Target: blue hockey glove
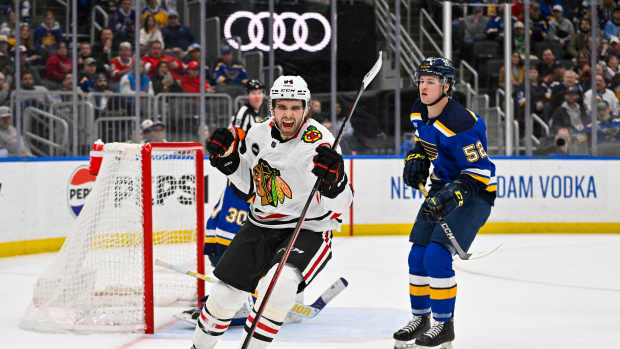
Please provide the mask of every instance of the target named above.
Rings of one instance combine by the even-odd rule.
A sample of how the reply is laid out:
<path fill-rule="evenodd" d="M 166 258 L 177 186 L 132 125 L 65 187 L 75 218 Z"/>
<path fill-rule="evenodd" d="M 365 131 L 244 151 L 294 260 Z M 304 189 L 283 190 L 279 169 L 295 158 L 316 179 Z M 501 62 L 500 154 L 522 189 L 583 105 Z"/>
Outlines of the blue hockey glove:
<path fill-rule="evenodd" d="M 416 189 L 419 183 L 425 184 L 429 175 L 430 161 L 425 154 L 422 148 L 418 143 L 412 151 L 410 151 L 405 159 L 405 164 L 403 172 L 403 180 L 405 184 Z"/>
<path fill-rule="evenodd" d="M 471 190 L 467 184 L 458 179 L 447 184 L 433 196 L 429 197 L 422 205 L 422 218 L 426 220 L 433 220 L 437 221 L 441 217 L 446 218 L 455 208 L 460 207 L 464 204 L 471 194 Z"/>

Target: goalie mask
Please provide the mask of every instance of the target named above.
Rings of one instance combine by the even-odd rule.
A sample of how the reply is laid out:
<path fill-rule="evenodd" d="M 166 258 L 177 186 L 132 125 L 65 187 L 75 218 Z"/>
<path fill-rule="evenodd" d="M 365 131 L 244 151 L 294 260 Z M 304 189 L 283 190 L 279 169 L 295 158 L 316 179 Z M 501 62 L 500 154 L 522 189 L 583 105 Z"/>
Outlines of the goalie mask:
<path fill-rule="evenodd" d="M 445 58 L 429 57 L 421 62 L 415 75 L 415 83 L 419 90 L 419 84 L 421 76 L 437 76 L 440 80 L 442 92 L 441 96 L 435 101 L 432 103 L 426 105 L 428 106 L 432 106 L 448 95 L 444 91 L 446 84 L 450 84 L 448 92 L 449 94 L 455 82 L 456 73 L 455 69 L 451 61 Z"/>
<path fill-rule="evenodd" d="M 270 95 L 271 107 L 273 108 L 275 100 L 280 99 L 285 99 L 302 100 L 305 114 L 308 110 L 309 106 L 310 94 L 306 81 L 300 76 L 279 76 L 274 82 L 270 91 Z"/>

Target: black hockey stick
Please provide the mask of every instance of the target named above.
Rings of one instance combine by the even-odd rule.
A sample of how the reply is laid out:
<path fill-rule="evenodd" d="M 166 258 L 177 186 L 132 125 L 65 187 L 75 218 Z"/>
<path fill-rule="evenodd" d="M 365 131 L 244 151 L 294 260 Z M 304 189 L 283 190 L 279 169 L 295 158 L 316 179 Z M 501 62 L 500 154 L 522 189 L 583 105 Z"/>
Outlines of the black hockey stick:
<path fill-rule="evenodd" d="M 260 306 L 253 321 L 249 331 L 245 338 L 241 349 L 245 349 L 249 346 L 250 341 L 254 334 L 257 326 L 275 285 L 297 239 L 306 216 L 307 212 L 320 183 L 321 179 L 317 177 L 317 179 L 309 195 L 304 207 L 298 220 L 293 234 L 285 252 L 264 295 Z M 380 51 L 378 59 L 373 66 L 363 78 L 362 85 L 342 124 L 331 148 L 335 149 L 339 143 L 345 127 L 353 113 L 361 96 L 368 86 L 375 78 L 382 66 L 382 51 Z"/>
<path fill-rule="evenodd" d="M 451 229 L 443 217 L 439 216 L 438 219 L 440 225 L 449 240 L 451 244 L 455 249 L 461 260 L 469 260 L 481 258 L 491 254 L 500 248 L 501 244 L 494 248 L 490 250 L 476 253 L 468 253 L 463 250 L 458 242 L 455 237 Z M 428 199 L 429 195 L 423 183 L 419 183 L 418 186 L 419 189 L 422 193 L 425 198 Z"/>

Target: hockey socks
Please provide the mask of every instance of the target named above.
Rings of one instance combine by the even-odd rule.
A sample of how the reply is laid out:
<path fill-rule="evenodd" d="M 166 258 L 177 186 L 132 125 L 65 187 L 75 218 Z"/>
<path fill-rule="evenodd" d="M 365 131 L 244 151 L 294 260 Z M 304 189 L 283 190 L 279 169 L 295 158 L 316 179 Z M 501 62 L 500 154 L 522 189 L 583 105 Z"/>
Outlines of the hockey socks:
<path fill-rule="evenodd" d="M 221 319 L 214 316 L 209 312 L 206 306 L 204 306 L 201 311 L 200 315 L 198 319 L 193 338 L 193 342 L 196 349 L 211 349 L 215 347 L 219 338 L 228 328 L 232 319 Z"/>
<path fill-rule="evenodd" d="M 272 320 L 263 315 L 260 319 L 256 327 L 254 334 L 250 343 L 248 349 L 262 349 L 267 347 L 273 340 L 279 331 L 283 323 Z M 244 328 L 244 335 L 241 342 L 243 342 L 248 334 L 252 325 L 255 320 L 256 312 L 254 308 L 246 321 Z"/>

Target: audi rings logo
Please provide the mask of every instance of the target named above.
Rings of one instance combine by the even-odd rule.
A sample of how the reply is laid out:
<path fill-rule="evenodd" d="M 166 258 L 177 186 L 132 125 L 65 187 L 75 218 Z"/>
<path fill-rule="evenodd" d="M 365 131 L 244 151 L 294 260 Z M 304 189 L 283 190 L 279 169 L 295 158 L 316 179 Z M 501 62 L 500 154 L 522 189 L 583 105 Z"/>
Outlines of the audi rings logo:
<path fill-rule="evenodd" d="M 315 12 L 309 12 L 301 14 L 290 12 L 284 12 L 280 14 L 273 13 L 273 45 L 274 49 L 280 49 L 289 52 L 300 50 L 315 52 L 324 49 L 330 41 L 332 32 L 330 24 L 324 16 Z M 238 11 L 230 15 L 227 19 L 224 25 L 224 35 L 227 39 L 228 44 L 232 47 L 243 51 L 247 51 L 257 48 L 263 51 L 269 51 L 268 41 L 265 37 L 266 29 L 270 13 L 268 12 L 260 12 L 256 14 L 248 11 Z M 234 35 L 231 31 L 233 24 L 237 21 L 241 21 L 244 19 L 248 20 L 247 33 L 248 43 L 243 43 L 243 38 L 241 45 L 231 39 Z M 316 43 L 308 42 L 309 37 L 314 37 L 318 35 L 310 35 L 310 28 L 318 27 L 310 22 L 317 22 L 322 28 L 322 39 Z M 293 20 L 292 33 L 292 38 L 288 35 L 285 20 Z"/>

